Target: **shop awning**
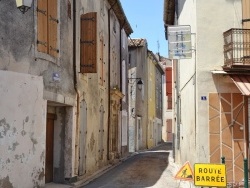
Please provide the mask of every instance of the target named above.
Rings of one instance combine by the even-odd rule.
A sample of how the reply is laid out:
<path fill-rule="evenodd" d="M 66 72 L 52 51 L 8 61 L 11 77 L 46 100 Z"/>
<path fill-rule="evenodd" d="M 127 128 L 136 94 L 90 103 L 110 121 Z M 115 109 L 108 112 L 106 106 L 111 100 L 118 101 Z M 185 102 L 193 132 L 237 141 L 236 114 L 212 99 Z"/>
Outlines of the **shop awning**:
<path fill-rule="evenodd" d="M 244 95 L 249 96 L 250 94 L 250 75 L 230 75 L 230 76 L 235 84 L 241 92 Z"/>

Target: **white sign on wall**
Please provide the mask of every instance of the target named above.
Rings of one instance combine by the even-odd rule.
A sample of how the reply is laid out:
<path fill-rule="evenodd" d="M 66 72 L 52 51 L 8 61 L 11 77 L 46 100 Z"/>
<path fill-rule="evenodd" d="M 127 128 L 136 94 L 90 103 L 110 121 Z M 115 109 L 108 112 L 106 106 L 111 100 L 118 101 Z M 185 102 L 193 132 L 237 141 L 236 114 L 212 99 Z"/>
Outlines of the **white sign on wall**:
<path fill-rule="evenodd" d="M 191 35 L 191 27 L 187 25 L 183 25 L 185 26 L 168 26 L 168 40 L 169 58 L 172 59 L 187 59 L 192 58 L 192 54 Z"/>

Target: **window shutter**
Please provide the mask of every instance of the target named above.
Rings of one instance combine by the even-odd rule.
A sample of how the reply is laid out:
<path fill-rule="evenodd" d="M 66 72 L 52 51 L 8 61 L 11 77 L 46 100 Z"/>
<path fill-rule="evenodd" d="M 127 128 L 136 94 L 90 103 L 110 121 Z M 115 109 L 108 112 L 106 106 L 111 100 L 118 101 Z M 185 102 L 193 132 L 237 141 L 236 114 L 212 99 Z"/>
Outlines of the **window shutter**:
<path fill-rule="evenodd" d="M 243 28 L 246 29 L 250 29 L 250 20 L 249 22 L 250 16 L 250 1 L 248 0 L 242 0 L 242 9 L 243 13 L 242 17 L 243 21 Z"/>
<path fill-rule="evenodd" d="M 57 40 L 58 21 L 57 10 L 57 0 L 48 0 L 48 28 L 49 32 L 48 39 L 49 46 L 48 44 L 48 53 L 53 56 L 56 57 L 57 57 L 59 50 L 58 51 Z"/>
<path fill-rule="evenodd" d="M 47 4 L 47 0 L 38 0 L 37 13 L 37 34 L 38 32 L 37 41 L 37 45 L 38 51 L 42 52 L 47 53 L 48 45 L 47 40 L 47 20 L 48 15 Z"/>
<path fill-rule="evenodd" d="M 99 84 L 103 86 L 104 82 L 104 39 L 103 35 L 100 36 L 99 45 L 100 55 L 98 69 L 99 67 L 99 76 L 100 74 L 99 79 Z"/>
<path fill-rule="evenodd" d="M 166 88 L 167 104 L 167 109 L 172 109 L 172 69 L 171 67 L 167 67 L 165 70 L 166 80 Z"/>
<path fill-rule="evenodd" d="M 81 37 L 80 44 L 81 42 L 80 49 L 80 64 L 81 68 L 80 72 L 83 73 L 96 73 L 97 71 L 97 57 L 96 59 L 97 53 L 97 13 L 95 12 L 90 12 L 92 13 L 88 13 L 81 16 Z"/>
<path fill-rule="evenodd" d="M 167 67 L 165 71 L 166 77 L 166 95 L 169 96 L 169 95 L 172 96 L 172 68 L 171 67 Z"/>

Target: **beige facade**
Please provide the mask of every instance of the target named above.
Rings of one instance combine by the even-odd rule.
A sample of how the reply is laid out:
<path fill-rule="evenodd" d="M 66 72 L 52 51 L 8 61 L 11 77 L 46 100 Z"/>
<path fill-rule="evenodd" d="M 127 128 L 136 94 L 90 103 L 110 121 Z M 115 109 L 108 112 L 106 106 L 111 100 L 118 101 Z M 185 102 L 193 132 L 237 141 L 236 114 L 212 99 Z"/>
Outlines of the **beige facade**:
<path fill-rule="evenodd" d="M 248 49 L 243 45 L 250 41 L 246 39 L 249 35 L 247 30 L 243 31 L 240 29 L 247 28 L 248 22 L 246 18 L 250 11 L 246 1 L 173 1 L 165 1 L 165 11 L 164 18 L 166 31 L 171 24 L 182 25 L 191 25 L 192 38 L 192 58 L 188 59 L 174 60 L 174 71 L 173 69 L 175 88 L 175 98 L 174 105 L 176 122 L 174 122 L 174 146 L 175 160 L 182 164 L 189 160 L 191 164 L 200 163 L 221 163 L 224 156 L 227 172 L 227 183 L 232 186 L 243 184 L 244 176 L 244 168 L 243 164 L 244 160 L 249 158 L 248 149 L 249 144 L 248 99 L 248 95 L 245 91 L 248 87 L 247 75 L 249 63 Z M 213 11 L 213 16 L 208 16 L 204 12 Z M 237 43 L 243 46 L 239 49 L 233 45 Z M 236 31 L 230 28 L 237 28 Z M 219 8 L 223 6 L 223 10 Z M 235 76 L 239 77 L 239 81 Z"/>

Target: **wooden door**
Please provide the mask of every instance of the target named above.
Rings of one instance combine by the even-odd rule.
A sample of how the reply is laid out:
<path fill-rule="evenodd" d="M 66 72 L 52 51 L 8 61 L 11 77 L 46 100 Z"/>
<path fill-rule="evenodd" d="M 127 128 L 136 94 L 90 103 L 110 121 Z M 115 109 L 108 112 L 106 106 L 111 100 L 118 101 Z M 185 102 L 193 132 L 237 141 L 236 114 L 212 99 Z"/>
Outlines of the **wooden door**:
<path fill-rule="evenodd" d="M 142 146 L 142 133 L 141 122 L 141 118 L 139 117 L 137 117 L 137 121 L 136 132 L 136 150 L 138 151 Z"/>
<path fill-rule="evenodd" d="M 47 118 L 46 133 L 46 154 L 45 171 L 45 183 L 48 183 L 53 181 L 53 153 L 54 135 L 54 125 L 55 115 L 53 114 L 47 114 Z"/>
<path fill-rule="evenodd" d="M 166 127 L 167 125 L 166 130 L 166 138 L 167 136 L 166 140 L 169 142 L 172 142 L 173 140 L 172 124 L 172 119 L 167 119 Z"/>

